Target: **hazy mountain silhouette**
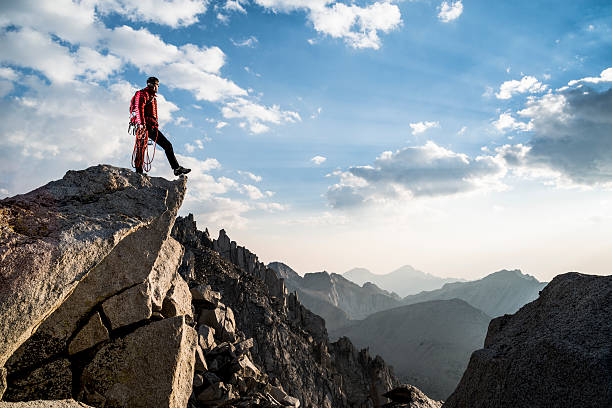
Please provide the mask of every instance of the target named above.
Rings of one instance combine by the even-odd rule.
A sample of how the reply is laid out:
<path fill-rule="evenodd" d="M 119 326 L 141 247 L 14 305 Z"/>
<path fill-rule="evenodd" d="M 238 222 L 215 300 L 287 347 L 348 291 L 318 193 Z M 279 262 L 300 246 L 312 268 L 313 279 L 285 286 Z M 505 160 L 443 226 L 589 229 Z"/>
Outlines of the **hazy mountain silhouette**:
<path fill-rule="evenodd" d="M 307 273 L 302 277 L 291 268 L 280 262 L 272 262 L 267 266 L 285 279 L 285 283 L 289 291 L 296 291 L 301 302 L 312 311 L 325 319 L 327 328 L 331 330 L 347 325 L 350 320 L 362 319 L 373 313 L 402 305 L 401 299 L 397 294 L 388 292 L 371 283 L 366 283 L 360 286 L 338 274 L 325 272 Z"/>
<path fill-rule="evenodd" d="M 408 296 L 403 299 L 404 304 L 412 304 L 432 300 L 440 300 L 457 298 L 465 301 L 492 317 L 515 313 L 523 305 L 536 299 L 540 291 L 546 286 L 547 282 L 540 282 L 533 276 L 522 274 L 520 270 L 501 270 L 476 281 L 448 283 L 439 289 Z"/>
<path fill-rule="evenodd" d="M 364 268 L 354 268 L 344 273 L 343 276 L 359 285 L 363 285 L 366 282 L 371 282 L 383 289 L 394 292 L 403 297 L 409 295 L 418 293 L 422 291 L 427 291 L 441 288 L 445 283 L 461 281 L 461 279 L 451 278 L 441 278 L 418 270 L 409 265 L 405 265 L 387 274 L 375 274 Z"/>
<path fill-rule="evenodd" d="M 415 385 L 434 399 L 446 399 L 454 390 L 468 364 L 471 353 L 483 345 L 490 317 L 462 300 L 437 300 L 404 306 L 376 313 L 363 320 L 346 327 L 330 331 L 330 338 L 346 336 L 358 347 L 369 347 L 371 354 L 378 354 L 394 367 L 395 372 L 401 380 Z"/>

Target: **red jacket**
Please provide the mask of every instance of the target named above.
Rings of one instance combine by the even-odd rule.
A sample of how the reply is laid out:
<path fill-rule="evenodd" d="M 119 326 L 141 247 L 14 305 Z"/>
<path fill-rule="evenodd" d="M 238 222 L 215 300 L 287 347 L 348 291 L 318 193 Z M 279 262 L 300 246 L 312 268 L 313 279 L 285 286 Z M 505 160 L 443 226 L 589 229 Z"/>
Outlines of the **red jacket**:
<path fill-rule="evenodd" d="M 136 92 L 131 102 L 131 106 L 130 110 L 131 114 L 131 122 L 137 125 L 143 124 L 149 127 L 158 127 L 157 103 L 154 91 L 147 87 Z"/>

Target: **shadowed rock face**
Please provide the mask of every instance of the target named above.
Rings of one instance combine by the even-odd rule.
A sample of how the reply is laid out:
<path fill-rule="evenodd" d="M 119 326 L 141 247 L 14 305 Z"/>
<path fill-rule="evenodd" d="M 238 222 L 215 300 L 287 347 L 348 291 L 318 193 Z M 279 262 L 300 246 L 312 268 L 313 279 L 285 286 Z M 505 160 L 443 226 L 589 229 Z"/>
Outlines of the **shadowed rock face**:
<path fill-rule="evenodd" d="M 448 408 L 463 407 L 475 408 L 554 407 L 612 407 L 612 354 L 611 345 L 612 323 L 612 276 L 593 276 L 576 273 L 567 273 L 556 277 L 545 288 L 538 299 L 526 305 L 513 315 L 507 315 L 491 321 L 483 349 L 474 352 L 460 384 L 443 406 Z"/>
<path fill-rule="evenodd" d="M 128 170 L 101 165 L 82 171 L 69 171 L 63 179 L 52 182 L 27 194 L 20 195 L 0 201 L 0 339 L 0 367 L 9 357 L 32 333 L 39 324 L 55 310 L 87 275 L 89 271 L 109 254 L 116 245 L 131 234 L 163 217 L 172 219 L 182 201 L 185 189 L 185 179 L 173 182 L 158 178 L 145 178 Z"/>

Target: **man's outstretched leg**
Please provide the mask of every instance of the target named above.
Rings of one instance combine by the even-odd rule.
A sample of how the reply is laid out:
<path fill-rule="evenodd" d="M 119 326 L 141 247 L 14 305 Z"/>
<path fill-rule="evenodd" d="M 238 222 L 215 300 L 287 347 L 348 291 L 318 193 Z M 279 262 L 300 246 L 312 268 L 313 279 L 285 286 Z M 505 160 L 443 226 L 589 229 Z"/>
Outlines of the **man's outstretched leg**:
<path fill-rule="evenodd" d="M 174 153 L 172 145 L 170 141 L 157 129 L 151 128 L 149 131 L 149 139 L 153 138 L 159 146 L 163 148 L 167 157 L 169 163 L 171 167 L 174 171 L 174 175 L 178 176 L 180 175 L 189 173 L 192 170 L 183 167 L 179 165 Z"/>

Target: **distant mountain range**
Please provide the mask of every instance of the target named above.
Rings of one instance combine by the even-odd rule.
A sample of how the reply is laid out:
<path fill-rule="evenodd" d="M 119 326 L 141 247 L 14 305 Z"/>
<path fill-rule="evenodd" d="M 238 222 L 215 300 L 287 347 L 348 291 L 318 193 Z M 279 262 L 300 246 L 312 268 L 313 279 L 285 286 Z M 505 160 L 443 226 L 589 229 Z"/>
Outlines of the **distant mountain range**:
<path fill-rule="evenodd" d="M 359 285 L 362 285 L 367 282 L 372 282 L 384 290 L 393 291 L 402 297 L 424 291 L 428 291 L 441 288 L 444 284 L 452 282 L 462 281 L 461 279 L 451 278 L 441 278 L 418 270 L 409 265 L 405 265 L 387 274 L 375 274 L 364 268 L 353 268 L 342 275 L 347 279 Z"/>
<path fill-rule="evenodd" d="M 415 385 L 433 399 L 446 399 L 454 390 L 468 364 L 471 353 L 483 345 L 490 317 L 462 300 L 437 300 L 399 307 L 376 313 L 361 321 L 355 322 L 350 326 L 330 331 L 330 338 L 346 336 L 358 347 L 368 347 L 373 355 L 378 354 L 394 367 L 395 374 L 403 381 Z"/>
<path fill-rule="evenodd" d="M 276 272 L 278 276 L 283 278 L 289 291 L 296 291 L 301 302 L 312 311 L 325 319 L 328 330 L 332 330 L 349 324 L 351 320 L 357 320 L 365 318 L 373 313 L 402 305 L 401 299 L 397 294 L 388 292 L 379 288 L 375 284 L 369 283 L 359 286 L 338 274 L 325 272 L 307 273 L 302 277 L 291 268 L 280 262 L 272 262 L 266 266 Z"/>
<path fill-rule="evenodd" d="M 403 299 L 404 304 L 413 304 L 433 300 L 446 300 L 455 298 L 462 299 L 492 317 L 515 313 L 519 309 L 525 304 L 537 299 L 539 292 L 546 286 L 547 282 L 540 282 L 532 276 L 524 274 L 519 270 L 501 270 L 476 281 L 447 283 L 439 289 L 408 296 Z"/>

